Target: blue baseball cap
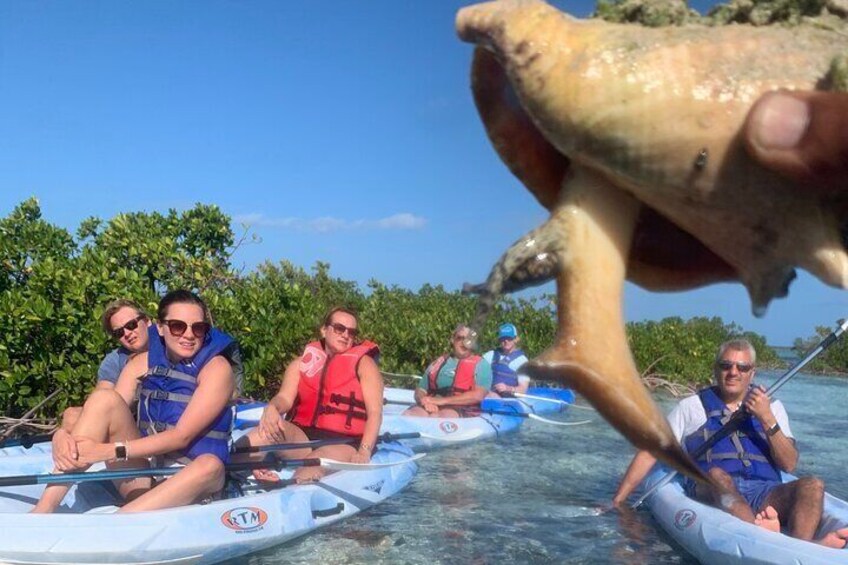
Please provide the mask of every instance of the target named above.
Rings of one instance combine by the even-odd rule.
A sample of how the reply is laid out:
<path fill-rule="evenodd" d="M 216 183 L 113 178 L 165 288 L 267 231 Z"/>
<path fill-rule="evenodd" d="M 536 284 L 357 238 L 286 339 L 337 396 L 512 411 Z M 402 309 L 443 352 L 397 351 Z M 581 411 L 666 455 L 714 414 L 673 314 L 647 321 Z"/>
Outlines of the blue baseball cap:
<path fill-rule="evenodd" d="M 518 334 L 515 325 L 508 323 L 502 324 L 499 328 L 498 339 L 513 339 L 517 338 Z"/>

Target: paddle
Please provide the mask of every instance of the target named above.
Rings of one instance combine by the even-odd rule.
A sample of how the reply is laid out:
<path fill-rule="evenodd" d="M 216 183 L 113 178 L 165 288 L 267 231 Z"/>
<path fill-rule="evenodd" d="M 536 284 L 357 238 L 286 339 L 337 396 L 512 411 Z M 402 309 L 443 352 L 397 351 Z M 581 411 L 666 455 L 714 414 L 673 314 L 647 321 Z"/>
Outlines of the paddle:
<path fill-rule="evenodd" d="M 845 319 L 832 333 L 827 336 L 801 360 L 800 360 L 764 392 L 770 398 L 787 382 L 797 374 L 805 366 L 821 353 L 838 340 L 848 327 L 848 319 Z M 708 451 L 712 446 L 732 433 L 745 419 L 749 415 L 744 407 L 735 412 L 727 422 L 714 434 L 709 438 L 696 450 L 689 455 L 695 460 Z M 657 483 L 634 502 L 631 508 L 635 509 L 639 506 L 650 496 L 660 488 L 668 483 L 677 475 L 677 471 L 670 471 Z"/>
<path fill-rule="evenodd" d="M 576 422 L 561 422 L 544 418 L 535 414 L 517 412 L 509 410 L 498 410 L 481 407 L 475 411 L 485 414 L 509 416 L 534 420 L 551 425 L 562 426 L 573 426 L 586 424 L 591 422 L 591 420 L 587 420 Z M 390 404 L 410 406 L 414 406 L 417 404 L 413 402 L 400 401 L 384 399 L 384 404 Z M 498 399 L 484 399 L 484 403 L 488 401 L 493 401 L 497 403 Z"/>
<path fill-rule="evenodd" d="M 574 408 L 595 411 L 594 407 L 578 405 L 574 403 L 552 398 L 527 394 L 518 392 L 513 392 L 511 393 L 501 393 L 502 397 L 508 398 L 512 396 L 519 398 L 524 398 L 529 400 L 544 401 L 558 404 L 562 406 L 566 406 L 570 408 Z"/>
<path fill-rule="evenodd" d="M 180 465 L 173 467 L 126 469 L 119 469 L 89 472 L 23 475 L 0 477 L 0 487 L 42 484 L 62 484 L 106 480 L 113 480 L 149 476 L 167 476 L 176 474 L 185 467 Z M 225 466 L 228 471 L 240 471 L 258 469 L 269 469 L 280 470 L 284 468 L 299 467 L 319 466 L 334 470 L 370 470 L 406 464 L 422 458 L 426 454 L 417 454 L 411 457 L 397 461 L 385 463 L 352 463 L 323 458 L 295 459 L 289 460 L 274 458 L 268 460 L 237 463 L 230 463 Z"/>
<path fill-rule="evenodd" d="M 232 453 L 243 453 L 276 451 L 296 449 L 307 447 L 312 448 L 330 445 L 340 445 L 356 443 L 360 438 L 335 438 L 323 440 L 314 440 L 298 443 L 286 443 L 258 446 L 241 447 L 234 449 Z M 427 439 L 439 441 L 457 442 L 474 439 L 482 434 L 482 430 L 470 430 L 467 432 L 454 434 L 450 436 L 438 436 L 420 432 L 398 433 L 385 433 L 377 437 L 377 442 L 388 442 L 407 439 Z"/>
<path fill-rule="evenodd" d="M 19 437 L 7 439 L 0 442 L 0 449 L 8 447 L 15 447 L 20 446 L 29 449 L 35 444 L 51 441 L 52 437 L 52 433 L 47 434 L 39 434 L 35 435 L 25 434 Z"/>

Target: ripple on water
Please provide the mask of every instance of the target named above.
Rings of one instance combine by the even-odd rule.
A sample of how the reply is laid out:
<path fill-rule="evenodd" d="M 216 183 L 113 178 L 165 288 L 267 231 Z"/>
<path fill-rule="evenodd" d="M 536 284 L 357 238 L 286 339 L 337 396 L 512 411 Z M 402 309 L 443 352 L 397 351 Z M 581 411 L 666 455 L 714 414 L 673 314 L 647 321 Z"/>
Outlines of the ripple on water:
<path fill-rule="evenodd" d="M 656 527 L 648 512 L 604 512 L 634 450 L 604 422 L 563 430 L 530 421 L 521 431 L 498 440 L 434 452 L 421 462 L 419 475 L 407 490 L 376 508 L 290 544 L 237 562 L 258 565 L 285 563 L 335 563 L 484 564 L 494 563 L 639 564 L 695 564 L 694 560 L 677 547 Z M 848 464 L 845 433 L 848 428 L 848 415 L 843 405 L 848 396 L 848 380 L 799 375 L 776 393 L 786 406 L 802 454 L 798 473 L 823 476 L 832 492 L 848 497 L 848 482 L 842 471 Z M 773 382 L 777 374 L 762 372 L 757 379 L 767 386 Z M 673 404 L 662 402 L 666 411 Z"/>

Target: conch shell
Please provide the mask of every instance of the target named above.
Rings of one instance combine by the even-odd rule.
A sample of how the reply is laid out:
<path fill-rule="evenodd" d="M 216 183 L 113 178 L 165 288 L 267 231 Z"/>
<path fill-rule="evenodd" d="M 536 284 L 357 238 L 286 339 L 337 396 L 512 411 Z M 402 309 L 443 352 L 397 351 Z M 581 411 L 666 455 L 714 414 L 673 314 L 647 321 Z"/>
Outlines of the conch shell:
<path fill-rule="evenodd" d="M 747 154 L 739 133 L 752 103 L 763 93 L 777 89 L 822 89 L 831 86 L 830 61 L 848 50 L 846 35 L 812 26 L 755 28 L 743 25 L 654 28 L 575 19 L 538 0 L 515 0 L 481 4 L 462 9 L 456 18 L 459 38 L 477 44 L 471 77 L 475 100 L 491 141 L 505 163 L 551 213 L 549 221 L 515 243 L 493 269 L 486 283 L 470 289 L 481 294 L 478 324 L 501 293 L 556 277 L 558 292 L 558 331 L 554 345 L 524 367 L 532 377 L 560 380 L 586 397 L 629 441 L 691 476 L 704 477 L 683 453 L 663 417 L 641 382 L 626 341 L 621 306 L 624 277 L 652 290 L 685 289 L 717 281 L 738 280 L 748 288 L 755 313 L 762 315 L 771 298 L 785 296 L 798 265 L 831 286 L 848 287 L 848 261 L 842 235 L 845 203 L 803 189 L 759 166 Z"/>

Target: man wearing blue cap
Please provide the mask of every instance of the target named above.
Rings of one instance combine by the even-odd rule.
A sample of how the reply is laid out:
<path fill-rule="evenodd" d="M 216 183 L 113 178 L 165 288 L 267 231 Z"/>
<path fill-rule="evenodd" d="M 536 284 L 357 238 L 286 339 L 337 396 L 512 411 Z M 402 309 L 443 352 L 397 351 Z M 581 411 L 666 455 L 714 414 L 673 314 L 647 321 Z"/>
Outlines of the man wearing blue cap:
<path fill-rule="evenodd" d="M 498 393 L 527 393 L 530 378 L 525 375 L 518 375 L 517 371 L 528 360 L 523 351 L 517 347 L 520 340 L 517 331 L 516 326 L 510 323 L 500 325 L 498 335 L 499 347 L 484 354 L 483 358 L 491 364 L 493 373 L 492 390 Z"/>

